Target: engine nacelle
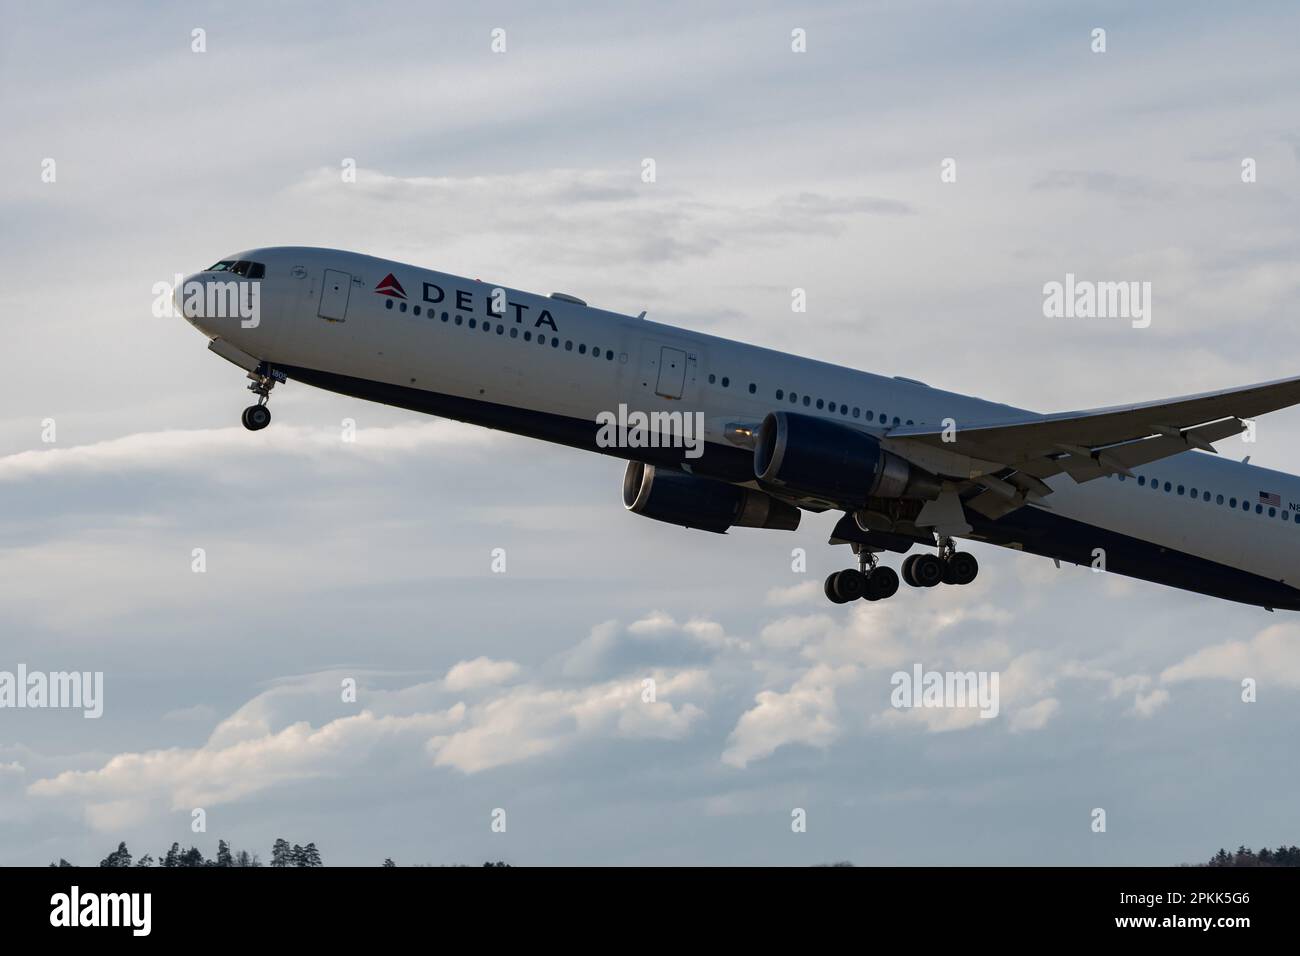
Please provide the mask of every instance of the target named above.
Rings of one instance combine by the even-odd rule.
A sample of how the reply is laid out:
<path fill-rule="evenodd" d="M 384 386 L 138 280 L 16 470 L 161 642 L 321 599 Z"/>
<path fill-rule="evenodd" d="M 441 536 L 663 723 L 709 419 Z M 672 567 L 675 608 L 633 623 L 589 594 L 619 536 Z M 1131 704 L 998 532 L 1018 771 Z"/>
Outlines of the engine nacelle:
<path fill-rule="evenodd" d="M 849 510 L 860 508 L 871 498 L 934 498 L 943 490 L 939 479 L 880 447 L 876 438 L 858 429 L 821 418 L 783 411 L 767 414 L 761 426 L 754 454 L 754 470 L 760 484 L 784 490 L 793 495 L 821 500 Z"/>
<path fill-rule="evenodd" d="M 623 481 L 623 499 L 626 508 L 636 514 L 685 527 L 721 533 L 734 526 L 787 530 L 796 530 L 802 514 L 799 509 L 762 492 L 637 462 L 629 462 Z"/>

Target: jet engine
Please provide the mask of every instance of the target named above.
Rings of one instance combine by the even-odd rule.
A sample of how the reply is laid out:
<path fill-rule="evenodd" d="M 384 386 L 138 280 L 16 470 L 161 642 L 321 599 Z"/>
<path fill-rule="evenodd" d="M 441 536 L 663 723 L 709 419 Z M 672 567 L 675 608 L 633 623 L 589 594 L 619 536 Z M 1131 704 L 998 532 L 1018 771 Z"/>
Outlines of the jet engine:
<path fill-rule="evenodd" d="M 799 413 L 776 411 L 765 416 L 754 450 L 754 471 L 760 485 L 781 490 L 796 497 L 816 499 L 850 511 L 864 507 L 870 498 L 908 498 L 927 499 L 937 497 L 942 489 L 939 478 L 916 467 L 899 456 L 882 449 L 876 437 L 851 426 Z"/>
<path fill-rule="evenodd" d="M 720 533 L 734 526 L 787 530 L 796 530 L 802 514 L 798 508 L 763 492 L 637 462 L 629 462 L 623 480 L 623 499 L 626 508 L 636 514 L 668 523 Z"/>

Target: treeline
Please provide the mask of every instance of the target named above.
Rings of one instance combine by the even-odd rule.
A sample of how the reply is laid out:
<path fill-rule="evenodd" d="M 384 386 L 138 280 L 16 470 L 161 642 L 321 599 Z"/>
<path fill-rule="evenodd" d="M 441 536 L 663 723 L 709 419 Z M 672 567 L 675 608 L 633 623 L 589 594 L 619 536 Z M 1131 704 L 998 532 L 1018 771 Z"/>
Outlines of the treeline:
<path fill-rule="evenodd" d="M 1201 865 L 1211 867 L 1300 867 L 1300 847 L 1280 845 L 1277 849 L 1262 848 L 1257 852 L 1242 845 L 1233 853 L 1222 848 L 1206 863 Z"/>
<path fill-rule="evenodd" d="M 264 865 L 258 855 L 245 850 L 233 851 L 225 840 L 219 840 L 216 857 L 208 860 L 196 846 L 183 851 L 179 844 L 174 842 L 168 851 L 156 858 L 147 854 L 135 860 L 124 841 L 116 849 L 98 863 L 99 867 L 148 867 L 156 865 L 163 867 L 260 867 Z M 314 841 L 305 845 L 291 844 L 279 837 L 273 844 L 269 867 L 320 867 L 324 864 Z M 61 858 L 57 863 L 51 863 L 50 867 L 73 867 L 77 865 Z M 511 865 L 500 861 L 494 863 L 489 861 L 481 865 L 488 867 L 506 867 Z M 387 858 L 380 864 L 384 867 L 393 867 L 397 865 L 391 858 Z"/>
<path fill-rule="evenodd" d="M 245 850 L 233 851 L 225 840 L 218 840 L 217 855 L 211 859 L 205 858 L 201 850 L 193 846 L 183 851 L 177 842 L 156 859 L 148 853 L 135 860 L 124 842 L 120 842 L 117 848 L 99 863 L 99 867 L 150 867 L 156 864 L 162 867 L 261 867 L 263 863 L 258 855 Z M 314 842 L 305 845 L 291 844 L 279 837 L 272 846 L 270 867 L 319 867 L 323 865 L 320 854 Z M 56 863 L 50 863 L 51 867 L 70 867 L 75 865 L 62 858 Z"/>

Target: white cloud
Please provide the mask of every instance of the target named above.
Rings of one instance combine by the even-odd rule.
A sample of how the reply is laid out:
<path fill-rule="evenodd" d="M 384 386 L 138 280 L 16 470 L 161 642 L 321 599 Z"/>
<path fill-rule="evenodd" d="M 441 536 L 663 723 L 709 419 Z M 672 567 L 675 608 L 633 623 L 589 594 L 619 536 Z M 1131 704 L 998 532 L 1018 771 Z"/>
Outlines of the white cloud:
<path fill-rule="evenodd" d="M 381 714 L 369 709 L 318 724 L 289 715 L 321 701 L 324 689 L 337 700 L 338 672 L 325 672 L 283 682 L 259 695 L 220 723 L 203 746 L 117 754 L 96 769 L 64 771 L 29 783 L 25 792 L 33 798 L 79 807 L 90 826 L 103 831 L 138 825 L 155 813 L 221 805 L 243 800 L 277 786 L 314 779 L 336 779 L 354 774 L 378 753 L 416 767 L 427 762 L 471 774 L 512 764 L 598 738 L 675 740 L 687 736 L 705 711 L 690 699 L 709 695 L 710 680 L 703 670 L 655 671 L 656 699 L 647 701 L 640 680 L 609 681 L 575 688 L 547 688 L 533 684 L 498 689 L 495 685 L 518 676 L 519 665 L 483 658 L 454 665 L 444 682 L 446 691 L 490 690 L 484 699 L 471 706 L 458 702 L 425 711 Z M 422 684 L 376 695 L 382 707 L 423 702 L 431 684 Z M 0 771 L 22 773 L 16 762 Z"/>
<path fill-rule="evenodd" d="M 824 600 L 824 582 L 813 580 L 809 580 L 794 585 L 773 587 L 766 592 L 764 600 L 766 604 L 773 606 L 786 606 L 809 603 L 817 603 Z"/>
<path fill-rule="evenodd" d="M 68 771 L 30 783 L 28 793 L 34 798 L 72 802 L 83 807 L 88 824 L 105 831 L 138 824 L 156 812 L 205 808 L 236 801 L 284 783 L 316 778 L 334 778 L 351 772 L 383 738 L 427 738 L 461 721 L 465 706 L 458 704 L 442 712 L 383 718 L 366 711 L 313 727 L 305 721 L 259 735 L 247 734 L 222 744 L 118 754 L 97 770 Z"/>
<path fill-rule="evenodd" d="M 481 656 L 472 660 L 459 662 L 448 671 L 444 679 L 444 684 L 447 690 L 455 692 L 502 684 L 514 679 L 520 672 L 519 664 L 511 661 L 495 661 L 485 656 Z"/>
<path fill-rule="evenodd" d="M 1151 716 L 1171 699 L 1169 691 L 1163 688 L 1157 688 L 1146 694 L 1138 693 L 1135 700 L 1133 711 L 1137 716 L 1146 718 Z"/>
<path fill-rule="evenodd" d="M 595 736 L 676 739 L 685 736 L 704 711 L 688 701 L 676 706 L 669 701 L 674 692 L 700 688 L 697 675 L 661 674 L 655 702 L 645 702 L 641 681 L 612 681 L 577 689 L 549 689 L 533 686 L 518 687 L 471 709 L 464 729 L 430 740 L 428 747 L 436 765 L 452 767 L 466 773 L 474 773 L 536 757 Z"/>
<path fill-rule="evenodd" d="M 1266 628 L 1247 641 L 1230 641 L 1210 646 L 1197 651 L 1180 662 L 1165 669 L 1160 676 L 1161 682 L 1174 683 L 1200 679 L 1227 679 L 1237 681 L 1249 677 L 1261 682 L 1275 683 L 1288 687 L 1300 687 L 1300 624 L 1280 623 Z"/>
<path fill-rule="evenodd" d="M 677 623 L 671 616 L 661 611 L 655 611 L 628 625 L 627 629 L 630 633 L 642 635 L 666 633 L 677 628 Z"/>
<path fill-rule="evenodd" d="M 805 672 L 786 692 L 763 690 L 755 696 L 755 706 L 741 716 L 728 740 L 728 744 L 722 755 L 723 762 L 741 769 L 754 760 L 769 756 L 780 746 L 796 742 L 824 749 L 841 734 L 836 703 L 836 689 L 857 676 L 857 668 L 850 666 L 835 667 L 818 665 Z"/>
<path fill-rule="evenodd" d="M 490 431 L 452 422 L 424 421 L 407 424 L 357 429 L 354 442 L 342 442 L 340 430 L 278 424 L 274 431 L 251 433 L 241 427 L 139 433 L 85 445 L 24 451 L 0 457 L 0 481 L 22 481 L 67 474 L 99 474 L 130 471 L 193 470 L 208 468 L 214 455 L 246 456 L 255 455 L 309 455 L 326 462 L 336 456 L 371 457 L 391 453 L 412 452 L 436 447 L 442 449 L 458 446 L 482 447 L 494 440 Z"/>
<path fill-rule="evenodd" d="M 1042 730 L 1060 709 L 1060 703 L 1058 699 L 1049 697 L 1038 701 L 1030 706 L 1022 708 L 1012 713 L 1010 721 L 1010 727 L 1012 731 L 1017 733 Z"/>

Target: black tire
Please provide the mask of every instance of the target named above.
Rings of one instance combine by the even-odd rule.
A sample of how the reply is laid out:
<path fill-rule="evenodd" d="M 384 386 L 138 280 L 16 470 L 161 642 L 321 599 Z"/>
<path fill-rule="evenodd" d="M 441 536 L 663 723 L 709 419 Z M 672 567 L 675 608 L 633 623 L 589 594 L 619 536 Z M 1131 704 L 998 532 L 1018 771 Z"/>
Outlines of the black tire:
<path fill-rule="evenodd" d="M 911 576 L 918 586 L 925 587 L 934 587 L 941 583 L 944 577 L 945 565 L 936 555 L 928 554 L 917 555 L 911 569 Z"/>
<path fill-rule="evenodd" d="M 966 585 L 970 583 L 976 578 L 979 568 L 978 563 L 974 556 L 967 552 L 955 552 L 948 561 L 948 568 L 952 579 L 951 583 L 959 585 Z"/>
<path fill-rule="evenodd" d="M 839 599 L 839 603 L 846 603 L 861 598 L 867 589 L 867 577 L 855 569 L 847 569 L 836 574 L 832 589 Z"/>
<path fill-rule="evenodd" d="M 873 570 L 868 579 L 867 592 L 863 597 L 870 600 L 883 600 L 893 596 L 899 589 L 899 575 L 892 568 L 880 566 Z"/>
<path fill-rule="evenodd" d="M 835 591 L 835 583 L 840 572 L 834 572 L 826 578 L 824 585 L 824 592 L 827 598 L 834 603 L 839 604 L 847 603 L 846 601 L 838 597 Z"/>
<path fill-rule="evenodd" d="M 241 418 L 244 427 L 252 431 L 260 430 L 268 426 L 271 420 L 271 414 L 266 406 L 260 405 L 254 405 L 245 409 Z"/>
<path fill-rule="evenodd" d="M 921 587 L 913 577 L 913 569 L 916 561 L 919 556 L 914 554 L 906 557 L 903 562 L 900 571 L 900 576 L 904 582 L 913 587 Z"/>

